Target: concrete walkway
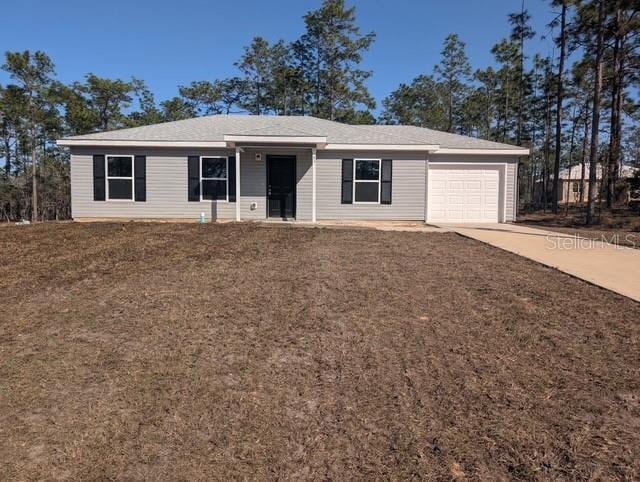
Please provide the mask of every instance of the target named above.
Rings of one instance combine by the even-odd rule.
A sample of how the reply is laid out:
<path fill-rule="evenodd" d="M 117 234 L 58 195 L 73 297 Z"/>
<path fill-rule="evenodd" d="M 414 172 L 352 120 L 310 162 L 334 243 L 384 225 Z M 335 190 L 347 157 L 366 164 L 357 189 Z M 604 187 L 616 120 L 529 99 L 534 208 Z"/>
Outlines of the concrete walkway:
<path fill-rule="evenodd" d="M 483 224 L 481 225 L 438 225 L 441 227 L 528 258 L 572 275 L 640 302 L 640 250 L 611 244 L 598 240 L 592 240 L 569 234 L 554 232 L 514 224 Z"/>
<path fill-rule="evenodd" d="M 379 221 L 373 220 L 369 221 L 347 220 L 320 220 L 316 223 L 312 223 L 305 221 L 295 221 L 267 220 L 258 222 L 260 226 L 286 226 L 310 228 L 354 229 L 369 229 L 383 231 L 397 231 L 410 232 L 437 233 L 449 232 L 450 230 L 431 225 L 428 225 L 421 221 Z"/>
<path fill-rule="evenodd" d="M 357 228 L 372 229 L 384 231 L 424 232 L 432 233 L 433 232 L 447 232 L 450 230 L 431 225 L 428 225 L 421 221 L 363 221 L 347 220 L 343 221 L 339 220 L 322 220 L 317 222 L 317 226 L 340 228 Z"/>

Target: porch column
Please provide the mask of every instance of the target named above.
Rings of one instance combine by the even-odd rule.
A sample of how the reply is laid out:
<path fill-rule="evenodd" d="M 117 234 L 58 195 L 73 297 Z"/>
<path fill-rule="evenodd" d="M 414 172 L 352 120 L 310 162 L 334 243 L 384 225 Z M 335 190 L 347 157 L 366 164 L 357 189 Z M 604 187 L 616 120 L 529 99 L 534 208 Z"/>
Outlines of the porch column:
<path fill-rule="evenodd" d="M 240 210 L 241 206 L 240 179 L 240 152 L 241 152 L 240 148 L 236 146 L 235 153 L 235 174 L 236 172 L 235 180 L 236 204 L 235 202 L 236 216 L 236 222 L 241 220 Z"/>
<path fill-rule="evenodd" d="M 316 149 L 314 146 L 312 149 L 312 223 L 317 223 L 316 208 Z"/>

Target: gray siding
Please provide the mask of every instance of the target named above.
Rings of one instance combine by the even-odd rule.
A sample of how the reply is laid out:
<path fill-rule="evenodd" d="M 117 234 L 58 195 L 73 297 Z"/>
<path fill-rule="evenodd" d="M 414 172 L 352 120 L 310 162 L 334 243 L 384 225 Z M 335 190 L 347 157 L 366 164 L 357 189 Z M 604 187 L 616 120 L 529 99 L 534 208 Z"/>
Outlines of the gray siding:
<path fill-rule="evenodd" d="M 105 149 L 89 148 L 72 148 L 71 156 L 72 217 L 76 219 L 87 218 L 141 218 L 145 219 L 166 218 L 198 219 L 201 212 L 205 212 L 208 219 L 235 219 L 235 204 L 222 201 L 189 202 L 187 198 L 187 156 L 192 155 L 235 155 L 235 150 L 207 149 L 180 150 L 176 149 L 142 149 L 120 148 Z M 93 169 L 92 158 L 94 154 L 107 154 L 147 155 L 146 176 L 147 202 L 119 201 L 93 201 Z M 240 194 L 241 218 L 245 220 L 258 220 L 266 218 L 266 150 L 252 148 L 244 150 L 241 156 Z M 297 218 L 303 220 L 310 220 L 312 191 L 311 156 L 310 150 L 268 149 L 269 154 L 297 155 Z M 257 161 L 255 156 L 260 151 L 263 160 Z M 257 202 L 257 208 L 252 210 L 250 205 Z"/>
<path fill-rule="evenodd" d="M 517 184 L 516 181 L 517 163 L 512 162 L 507 165 L 506 196 L 507 201 L 506 208 L 506 221 L 511 222 L 515 221 L 517 207 L 516 206 L 517 201 L 516 196 L 516 188 Z"/>
<path fill-rule="evenodd" d="M 296 220 L 310 221 L 312 216 L 311 210 L 312 192 L 311 149 L 245 148 L 241 156 L 241 168 L 242 172 L 241 183 L 242 204 L 241 219 L 263 219 L 267 218 L 266 207 L 266 163 L 267 155 L 296 155 L 296 175 L 297 179 L 296 192 Z M 250 210 L 251 202 L 257 202 L 258 206 L 254 212 Z M 256 162 L 255 158 L 257 153 L 261 154 L 261 160 Z M 248 173 L 245 186 L 244 175 L 246 166 Z"/>
<path fill-rule="evenodd" d="M 98 148 L 73 148 L 71 152 L 71 191 L 72 215 L 74 219 L 83 218 L 117 217 L 132 218 L 187 218 L 198 219 L 201 212 L 205 212 L 208 218 L 218 219 L 235 217 L 235 203 L 205 201 L 201 202 L 189 202 L 187 196 L 187 155 L 234 155 L 232 150 L 197 150 L 160 149 Z M 146 155 L 146 184 L 147 198 L 146 202 L 121 201 L 93 201 L 93 169 L 92 158 L 93 154 L 117 154 Z"/>
<path fill-rule="evenodd" d="M 297 220 L 312 221 L 312 198 L 313 180 L 311 151 L 309 149 L 297 153 L 297 186 L 296 217 Z"/>
<path fill-rule="evenodd" d="M 255 160 L 255 152 L 246 151 L 240 154 L 240 168 L 241 172 L 240 181 L 240 187 L 241 219 L 248 220 L 260 220 L 266 218 L 266 168 L 263 160 Z M 251 209 L 252 203 L 256 203 L 256 209 Z M 230 216 L 230 218 L 235 219 L 235 212 Z"/>
<path fill-rule="evenodd" d="M 425 153 L 414 153 L 382 152 L 378 153 L 336 152 L 325 152 L 319 151 L 316 168 L 317 172 L 317 216 L 318 220 L 327 219 L 369 219 L 392 220 L 425 220 L 425 189 L 426 157 Z M 377 158 L 384 158 L 393 159 L 392 205 L 356 204 L 341 204 L 341 168 L 342 158 L 362 158 L 366 159 Z"/>
<path fill-rule="evenodd" d="M 235 203 L 205 201 L 201 202 L 187 202 L 187 155 L 234 155 L 235 151 L 227 149 L 180 149 L 86 148 L 72 148 L 71 164 L 72 214 L 74 218 L 176 218 L 197 219 L 202 211 L 211 219 L 235 219 Z M 322 220 L 341 219 L 424 220 L 426 216 L 427 192 L 427 157 L 425 153 L 395 152 L 366 153 L 360 152 L 330 152 L 318 151 L 316 168 L 317 178 L 317 219 Z M 239 199 L 242 220 L 258 220 L 266 218 L 266 154 L 297 155 L 296 216 L 298 220 L 310 221 L 312 217 L 312 163 L 310 149 L 245 148 L 241 156 L 241 187 Z M 119 201 L 93 201 L 92 154 L 141 154 L 147 156 L 147 202 Z M 341 204 L 341 163 L 343 158 L 393 158 L 393 188 L 392 205 L 355 204 Z M 493 163 L 503 165 L 506 179 L 501 174 L 501 202 L 506 198 L 505 221 L 515 221 L 516 183 L 517 159 L 493 156 L 429 155 L 429 164 L 441 162 Z M 256 153 L 260 153 L 263 159 L 255 160 Z M 256 209 L 251 209 L 251 203 L 257 203 Z"/>

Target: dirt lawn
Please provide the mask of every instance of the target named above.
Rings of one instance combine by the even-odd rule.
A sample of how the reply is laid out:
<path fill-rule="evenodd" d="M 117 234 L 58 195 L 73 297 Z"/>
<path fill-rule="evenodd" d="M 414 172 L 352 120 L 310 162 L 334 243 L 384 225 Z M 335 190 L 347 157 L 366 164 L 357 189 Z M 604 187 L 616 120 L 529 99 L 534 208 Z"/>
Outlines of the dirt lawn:
<path fill-rule="evenodd" d="M 175 480 L 216 479 L 399 479 L 416 478 L 635 479 L 640 478 L 640 305 L 530 261 L 456 235 L 235 225 L 128 224 L 43 225 L 0 229 L 0 479 L 126 479 Z"/>
<path fill-rule="evenodd" d="M 590 227 L 585 224 L 585 208 L 571 207 L 568 213 L 563 206 L 558 215 L 548 212 L 519 213 L 517 222 L 539 228 L 555 231 L 619 245 L 640 249 L 640 213 L 627 209 L 614 209 L 607 211 L 598 212 L 598 222 Z"/>

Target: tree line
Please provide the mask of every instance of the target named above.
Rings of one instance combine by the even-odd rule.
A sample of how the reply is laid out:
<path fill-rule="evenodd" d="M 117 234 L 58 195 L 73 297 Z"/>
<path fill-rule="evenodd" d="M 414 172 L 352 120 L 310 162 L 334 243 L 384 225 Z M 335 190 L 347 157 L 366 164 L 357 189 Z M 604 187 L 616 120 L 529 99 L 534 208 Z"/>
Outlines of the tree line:
<path fill-rule="evenodd" d="M 588 192 L 580 194 L 580 202 L 587 202 L 587 223 L 595 222 L 595 201 L 601 193 L 609 208 L 614 203 L 622 187 L 618 179 L 621 162 L 640 163 L 640 115 L 637 92 L 640 81 L 640 3 L 630 0 L 553 0 L 550 5 L 557 13 L 548 26 L 556 48 L 550 55 L 528 54 L 527 43 L 535 37 L 529 13 L 525 9 L 507 16 L 512 33 L 491 48 L 497 66 L 473 71 L 465 52 L 465 45 L 455 33 L 445 39 L 441 61 L 430 74 L 421 75 L 409 83 L 403 84 L 383 101 L 382 122 L 411 124 L 530 147 L 531 155 L 521 161 L 519 168 L 521 204 L 548 206 L 557 213 L 560 168 L 581 165 L 582 179 L 591 179 Z M 598 164 L 604 167 L 603 193 L 596 192 L 595 176 Z"/>
<path fill-rule="evenodd" d="M 531 155 L 520 162 L 520 202 L 527 206 L 542 205 L 558 210 L 558 173 L 561 167 L 582 164 L 582 177 L 594 177 L 597 164 L 605 166 L 604 198 L 611 207 L 619 191 L 618 172 L 623 159 L 637 162 L 640 158 L 640 134 L 637 89 L 640 82 L 640 5 L 634 0 L 552 0 L 551 5 L 558 15 L 548 24 L 556 48 L 551 54 L 529 53 L 529 43 L 535 36 L 526 8 L 508 15 L 511 33 L 492 48 L 496 66 L 472 70 L 464 43 L 456 33 L 445 38 L 440 61 L 433 69 L 400 86 L 383 100 L 380 116 L 375 115 L 376 102 L 365 84 L 373 73 L 362 68 L 362 58 L 376 40 L 373 32 L 363 33 L 358 26 L 355 9 L 341 0 L 324 0 L 319 8 L 304 15 L 305 33 L 291 43 L 283 40 L 272 43 L 261 37 L 254 38 L 235 64 L 239 75 L 223 79 L 199 80 L 179 87 L 177 96 L 158 103 L 142 79 L 108 79 L 89 73 L 80 81 L 64 84 L 56 80 L 54 62 L 43 52 L 6 52 L 3 67 L 12 80 L 0 89 L 0 158 L 5 163 L 0 175 L 0 220 L 70 218 L 69 160 L 67 152 L 56 147 L 54 140 L 60 137 L 215 114 L 244 113 L 270 115 L 307 115 L 354 124 L 399 123 L 420 126 L 531 147 Z M 589 223 L 595 221 L 595 181 L 585 196 Z"/>

